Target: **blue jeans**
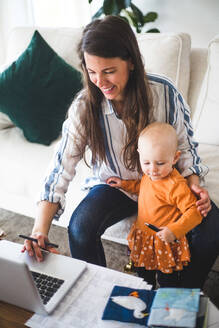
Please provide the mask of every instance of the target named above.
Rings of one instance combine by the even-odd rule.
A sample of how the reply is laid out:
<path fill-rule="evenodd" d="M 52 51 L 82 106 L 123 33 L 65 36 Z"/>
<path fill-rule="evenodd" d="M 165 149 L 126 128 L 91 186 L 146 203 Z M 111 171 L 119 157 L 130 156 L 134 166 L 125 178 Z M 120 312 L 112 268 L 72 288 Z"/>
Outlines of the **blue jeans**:
<path fill-rule="evenodd" d="M 186 266 L 181 274 L 181 283 L 182 287 L 193 288 L 202 288 L 208 274 L 216 259 L 219 254 L 219 210 L 215 204 L 211 201 L 212 208 L 205 219 L 204 217 L 201 224 L 200 224 L 188 233 L 187 236 L 190 247 L 191 257 L 191 261 L 187 268 Z"/>
<path fill-rule="evenodd" d="M 68 227 L 69 241 L 72 257 L 96 264 L 106 266 L 106 262 L 103 247 L 101 241 L 101 236 L 108 227 L 121 220 L 136 213 L 137 213 L 137 203 L 128 197 L 118 189 L 105 185 L 97 185 L 91 189 L 87 196 L 82 201 L 73 213 Z M 191 263 L 181 272 L 181 285 L 184 287 L 202 287 L 207 276 L 219 253 L 219 210 L 212 201 L 212 208 L 207 217 L 203 219 L 202 223 L 187 234 L 189 242 L 191 254 Z"/>
<path fill-rule="evenodd" d="M 101 236 L 107 228 L 127 217 L 137 213 L 137 203 L 131 199 L 122 192 L 117 189 L 104 184 L 101 184 L 93 187 L 72 214 L 68 229 L 70 249 L 72 257 L 86 261 L 97 265 L 106 266 L 106 262 L 103 247 L 101 241 Z"/>

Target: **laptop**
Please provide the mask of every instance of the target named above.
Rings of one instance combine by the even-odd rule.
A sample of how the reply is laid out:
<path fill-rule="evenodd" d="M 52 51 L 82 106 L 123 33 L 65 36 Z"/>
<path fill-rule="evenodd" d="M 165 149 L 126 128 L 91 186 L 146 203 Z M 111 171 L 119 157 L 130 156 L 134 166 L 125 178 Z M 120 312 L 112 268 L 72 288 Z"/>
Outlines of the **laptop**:
<path fill-rule="evenodd" d="M 20 307 L 32 311 L 36 313 L 45 315 L 51 313 L 60 302 L 64 296 L 82 274 L 86 267 L 86 262 L 74 259 L 70 257 L 55 254 L 47 252 L 43 252 L 44 260 L 43 262 L 37 262 L 35 258 L 29 256 L 27 252 L 21 253 L 23 245 L 5 240 L 1 240 L 0 243 L 0 300 Z"/>

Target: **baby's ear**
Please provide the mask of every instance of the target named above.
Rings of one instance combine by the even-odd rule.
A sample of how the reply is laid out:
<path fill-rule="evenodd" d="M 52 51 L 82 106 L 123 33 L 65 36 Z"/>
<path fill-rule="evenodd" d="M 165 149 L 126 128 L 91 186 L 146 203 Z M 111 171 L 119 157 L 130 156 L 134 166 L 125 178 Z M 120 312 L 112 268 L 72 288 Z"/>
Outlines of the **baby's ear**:
<path fill-rule="evenodd" d="M 181 153 L 181 151 L 177 150 L 175 154 L 173 164 L 176 164 L 180 157 Z"/>

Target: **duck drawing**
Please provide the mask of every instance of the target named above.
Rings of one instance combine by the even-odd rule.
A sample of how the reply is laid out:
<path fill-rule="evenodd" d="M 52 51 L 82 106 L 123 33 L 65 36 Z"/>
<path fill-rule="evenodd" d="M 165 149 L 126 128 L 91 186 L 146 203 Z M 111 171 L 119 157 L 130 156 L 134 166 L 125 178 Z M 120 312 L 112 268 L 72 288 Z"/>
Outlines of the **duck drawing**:
<path fill-rule="evenodd" d="M 131 293 L 127 296 L 115 296 L 111 297 L 111 300 L 115 303 L 129 310 L 133 310 L 133 316 L 138 319 L 141 319 L 150 314 L 142 312 L 145 311 L 147 307 L 146 303 L 142 300 L 139 297 L 138 291 L 137 293 L 136 291 Z"/>

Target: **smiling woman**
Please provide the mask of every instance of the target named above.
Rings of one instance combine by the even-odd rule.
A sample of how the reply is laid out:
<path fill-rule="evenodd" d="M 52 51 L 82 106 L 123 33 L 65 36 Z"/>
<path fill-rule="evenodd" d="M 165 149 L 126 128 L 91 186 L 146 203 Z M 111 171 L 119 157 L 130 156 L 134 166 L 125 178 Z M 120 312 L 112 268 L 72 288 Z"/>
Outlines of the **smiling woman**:
<path fill-rule="evenodd" d="M 102 92 L 106 98 L 112 101 L 118 114 L 121 115 L 120 106 L 118 105 L 124 101 L 125 90 L 129 77 L 130 72 L 134 69 L 134 67 L 130 59 L 128 60 L 124 60 L 118 57 L 112 58 L 102 58 L 88 54 L 86 51 L 84 55 L 86 68 L 88 72 L 91 82 L 95 84 Z"/>
<path fill-rule="evenodd" d="M 24 247 L 31 255 L 35 254 L 39 261 L 43 259 L 39 246 L 44 247 L 53 218 L 58 219 L 65 209 L 65 196 L 70 182 L 75 176 L 77 163 L 85 156 L 87 147 L 91 152 L 91 158 L 89 163 L 93 170 L 93 175 L 86 179 L 85 187 L 89 192 L 73 212 L 68 227 L 69 241 L 72 257 L 103 266 L 107 265 L 101 240 L 101 236 L 108 227 L 137 212 L 136 196 L 127 191 L 123 191 L 106 184 L 107 178 L 114 176 L 127 180 L 133 180 L 140 179 L 142 174 L 140 167 L 137 147 L 138 137 L 141 131 L 150 123 L 156 121 L 168 123 L 174 127 L 178 136 L 181 155 L 178 165 L 178 170 L 187 179 L 188 187 L 200 198 L 195 205 L 201 213 L 206 218 L 192 234 L 189 239 L 193 260 L 187 271 L 182 270 L 182 279 L 179 283 L 184 286 L 201 287 L 218 253 L 218 233 L 219 227 L 218 210 L 210 200 L 207 191 L 199 185 L 199 177 L 206 175 L 206 167 L 202 164 L 197 152 L 197 144 L 193 139 L 193 133 L 188 106 L 183 97 L 170 81 L 162 76 L 146 73 L 135 33 L 126 21 L 118 17 L 109 15 L 102 19 L 98 19 L 88 24 L 84 29 L 78 47 L 78 51 L 83 78 L 83 89 L 78 93 L 69 109 L 68 117 L 63 125 L 62 136 L 44 183 L 38 205 L 38 214 L 32 232 L 32 237 L 38 239 L 38 244 L 26 240 Z M 210 240 L 206 238 L 206 234 L 211 236 Z"/>

